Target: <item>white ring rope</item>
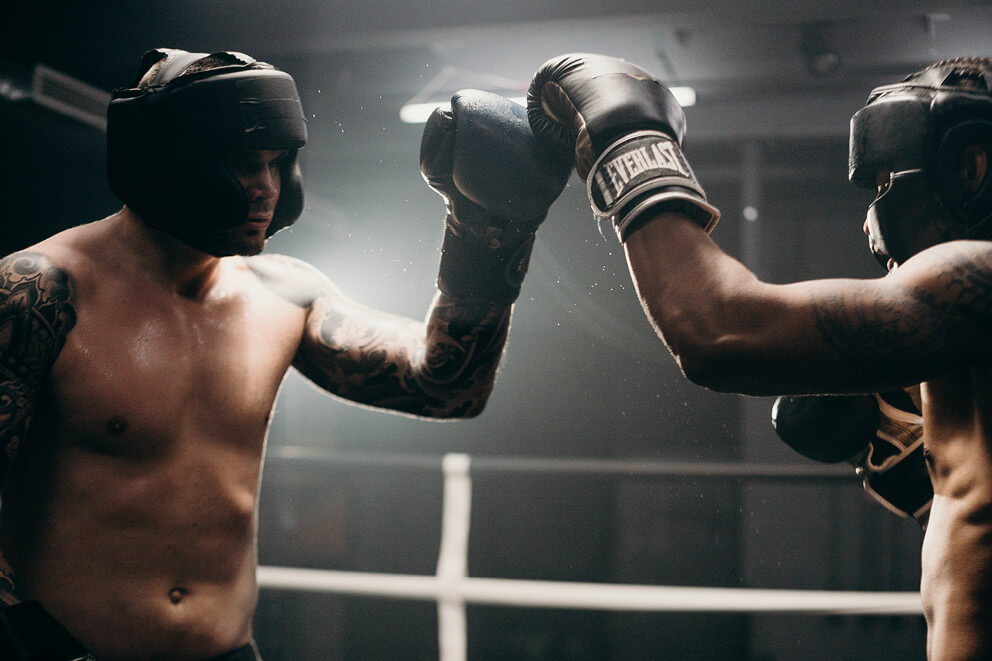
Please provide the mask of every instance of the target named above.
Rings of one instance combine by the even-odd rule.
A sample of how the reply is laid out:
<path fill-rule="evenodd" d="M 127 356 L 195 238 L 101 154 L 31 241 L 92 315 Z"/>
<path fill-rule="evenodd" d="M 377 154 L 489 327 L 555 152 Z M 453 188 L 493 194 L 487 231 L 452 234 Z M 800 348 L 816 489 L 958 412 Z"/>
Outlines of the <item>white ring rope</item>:
<path fill-rule="evenodd" d="M 467 603 L 506 606 L 622 611 L 728 613 L 765 613 L 823 615 L 922 615 L 922 610 L 919 592 L 877 592 L 694 587 L 567 582 L 466 577 L 456 582 L 442 581 L 435 576 L 333 571 L 262 566 L 258 571 L 259 584 L 264 588 L 358 595 L 414 600 L 435 600 L 457 594 Z"/>
<path fill-rule="evenodd" d="M 466 603 L 504 606 L 629 611 L 736 613 L 785 613 L 819 615 L 922 615 L 922 606 L 919 592 L 879 592 L 693 587 L 544 581 L 467 577 L 467 563 L 471 502 L 471 471 L 555 472 L 623 476 L 766 479 L 852 479 L 852 472 L 831 467 L 815 467 L 726 463 L 622 462 L 576 459 L 472 458 L 461 453 L 435 457 L 333 453 L 285 446 L 269 449 L 269 458 L 341 466 L 363 465 L 437 469 L 440 463 L 444 479 L 441 539 L 436 576 L 322 570 L 259 566 L 256 578 L 261 588 L 436 601 L 438 605 L 439 649 L 441 661 L 463 661 L 467 658 Z"/>
<path fill-rule="evenodd" d="M 660 477 L 693 479 L 706 478 L 724 480 L 731 478 L 771 481 L 819 480 L 861 483 L 849 465 L 799 464 L 755 464 L 739 462 L 698 462 L 564 458 L 500 457 L 471 457 L 472 471 L 477 474 L 494 472 L 571 474 L 576 475 L 631 477 Z M 274 446 L 267 449 L 266 461 L 299 461 L 311 465 L 321 465 L 331 468 L 371 467 L 439 470 L 444 459 L 440 456 L 417 454 L 329 451 L 312 448 L 293 446 Z"/>

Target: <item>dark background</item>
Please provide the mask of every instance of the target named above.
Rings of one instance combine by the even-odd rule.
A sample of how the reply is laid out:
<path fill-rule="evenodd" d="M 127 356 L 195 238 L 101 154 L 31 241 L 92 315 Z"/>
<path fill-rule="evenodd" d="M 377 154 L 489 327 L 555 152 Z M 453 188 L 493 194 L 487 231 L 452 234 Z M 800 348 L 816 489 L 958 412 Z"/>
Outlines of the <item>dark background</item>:
<path fill-rule="evenodd" d="M 688 157 L 723 218 L 713 238 L 767 280 L 779 282 L 816 277 L 879 275 L 860 230 L 869 196 L 846 183 L 848 121 L 875 85 L 893 82 L 935 60 L 958 55 L 990 55 L 990 3 L 856 2 L 532 2 L 435 2 L 186 1 L 42 3 L 4 10 L 0 25 L 0 188 L 3 212 L 0 252 L 9 254 L 65 227 L 97 219 L 120 208 L 105 183 L 103 130 L 43 105 L 31 91 L 32 74 L 39 63 L 104 92 L 130 83 L 141 53 L 152 46 L 244 51 L 294 74 L 307 112 L 311 140 L 302 154 L 308 205 L 298 225 L 273 239 L 268 250 L 304 257 L 362 303 L 422 319 L 433 293 L 443 218 L 443 203 L 421 180 L 416 160 L 422 126 L 400 123 L 397 111 L 406 101 L 443 99 L 464 86 L 521 96 L 534 70 L 549 57 L 574 50 L 627 57 L 669 83 L 695 87 L 698 103 L 688 109 Z M 294 373 L 286 379 L 272 427 L 260 518 L 260 561 L 268 565 L 423 574 L 435 572 L 440 532 L 441 471 L 295 462 L 275 456 L 284 447 L 363 453 L 614 459 L 650 462 L 747 462 L 812 467 L 777 441 L 769 422 L 770 399 L 715 394 L 685 381 L 641 313 L 615 236 L 597 230 L 575 177 L 541 228 L 496 389 L 486 411 L 478 420 L 436 423 L 359 408 L 322 395 Z M 481 472 L 475 474 L 469 570 L 471 576 L 670 585 L 847 590 L 917 590 L 921 530 L 866 500 L 856 480 L 664 478 Z M 923 659 L 925 632 L 921 617 L 627 613 L 471 606 L 468 610 L 469 659 Z M 435 603 L 263 591 L 257 618 L 257 639 L 266 659 L 426 659 L 438 657 Z M 743 220 L 746 205 L 757 209 L 757 221 Z"/>

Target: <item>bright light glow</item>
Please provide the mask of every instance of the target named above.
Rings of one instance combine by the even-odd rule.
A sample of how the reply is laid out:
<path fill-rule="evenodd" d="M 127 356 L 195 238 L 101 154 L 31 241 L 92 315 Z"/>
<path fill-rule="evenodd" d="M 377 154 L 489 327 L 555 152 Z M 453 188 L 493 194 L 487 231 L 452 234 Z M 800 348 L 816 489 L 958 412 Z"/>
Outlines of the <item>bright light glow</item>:
<path fill-rule="evenodd" d="M 401 107 L 399 114 L 401 121 L 410 124 L 418 124 L 425 123 L 436 108 L 441 108 L 448 111 L 451 105 L 447 102 L 437 102 L 426 103 L 408 103 Z M 671 87 L 670 90 L 682 107 L 689 107 L 696 104 L 696 93 L 692 87 Z M 526 97 L 507 97 L 512 101 L 521 105 L 526 105 Z"/>

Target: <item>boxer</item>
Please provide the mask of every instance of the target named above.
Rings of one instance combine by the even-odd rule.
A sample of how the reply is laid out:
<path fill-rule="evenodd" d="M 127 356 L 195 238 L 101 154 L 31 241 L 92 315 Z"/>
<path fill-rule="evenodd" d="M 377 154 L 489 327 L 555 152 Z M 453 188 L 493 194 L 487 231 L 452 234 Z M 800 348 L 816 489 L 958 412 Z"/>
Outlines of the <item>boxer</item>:
<path fill-rule="evenodd" d="M 666 87 L 645 69 L 619 59 L 595 54 L 570 54 L 548 60 L 535 74 L 528 96 L 528 113 L 535 132 L 574 149 L 578 174 L 584 179 L 595 216 L 614 223 L 644 311 L 687 378 L 712 390 L 759 395 L 846 394 L 886 392 L 920 385 L 923 448 L 934 492 L 922 550 L 922 597 L 928 628 L 928 655 L 931 660 L 992 659 L 992 360 L 992 190 L 988 164 L 992 143 L 992 59 L 960 58 L 938 62 L 896 84 L 876 88 L 851 120 L 849 176 L 853 183 L 877 190 L 864 224 L 871 250 L 889 270 L 883 278 L 812 280 L 787 284 L 767 284 L 718 247 L 708 234 L 720 215 L 693 174 L 683 151 L 686 132 L 683 112 Z"/>
<path fill-rule="evenodd" d="M 303 187 L 298 155 L 307 140 L 306 122 L 291 75 L 236 51 L 205 54 L 159 48 L 144 55 L 135 84 L 115 91 L 108 112 L 108 177 L 124 207 L 105 219 L 74 227 L 0 261 L 0 434 L 2 490 L 0 541 L 0 657 L 7 659 L 256 659 L 251 622 L 257 600 L 256 557 L 257 494 L 266 434 L 280 382 L 292 366 L 329 393 L 360 404 L 432 419 L 479 416 L 491 391 L 537 228 L 568 179 L 570 165 L 532 136 L 524 108 L 496 95 L 468 90 L 454 96 L 451 111 L 436 111 L 425 128 L 420 159 L 422 174 L 447 207 L 438 291 L 423 322 L 368 308 L 350 299 L 314 268 L 291 257 L 261 254 L 269 236 L 295 222 L 303 209 Z"/>

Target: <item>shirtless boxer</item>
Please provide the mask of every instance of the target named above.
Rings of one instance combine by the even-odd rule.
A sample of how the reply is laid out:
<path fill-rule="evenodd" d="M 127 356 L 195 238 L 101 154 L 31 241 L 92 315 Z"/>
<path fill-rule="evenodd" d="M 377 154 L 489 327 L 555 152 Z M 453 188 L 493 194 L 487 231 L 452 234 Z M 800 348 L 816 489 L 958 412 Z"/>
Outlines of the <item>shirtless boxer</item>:
<path fill-rule="evenodd" d="M 919 384 L 924 443 L 934 494 L 923 545 L 921 590 L 928 629 L 928 656 L 935 661 L 992 658 L 992 298 L 992 188 L 988 169 L 992 140 L 992 59 L 963 58 L 937 63 L 897 84 L 876 89 L 851 122 L 850 176 L 854 183 L 878 189 L 865 224 L 872 251 L 890 268 L 886 276 L 869 280 L 833 279 L 778 285 L 764 282 L 724 252 L 708 236 L 720 213 L 707 200 L 682 152 L 685 125 L 683 112 L 666 88 L 643 69 L 607 56 L 573 54 L 549 60 L 535 75 L 527 106 L 534 131 L 575 147 L 578 174 L 586 181 L 595 216 L 614 222 L 645 313 L 689 380 L 718 391 L 763 395 L 885 392 Z"/>
<path fill-rule="evenodd" d="M 257 598 L 256 542 L 259 475 L 269 420 L 281 381 L 292 365 L 327 392 L 363 404 L 436 419 L 478 416 L 490 394 L 535 231 L 568 178 L 569 162 L 550 158 L 530 132 L 524 109 L 496 95 L 467 91 L 453 97 L 451 111 L 432 115 L 421 144 L 421 168 L 428 184 L 444 197 L 448 211 L 437 293 L 425 323 L 393 316 L 354 303 L 316 270 L 296 259 L 260 254 L 269 235 L 294 222 L 304 206 L 297 153 L 306 140 L 306 124 L 292 77 L 240 53 L 199 54 L 162 48 L 145 54 L 135 87 L 116 91 L 108 113 L 108 172 L 113 189 L 126 205 L 108 218 L 68 230 L 0 261 L 0 445 L 3 449 L 0 599 L 0 657 L 18 659 L 101 659 L 256 659 L 251 622 Z"/>

